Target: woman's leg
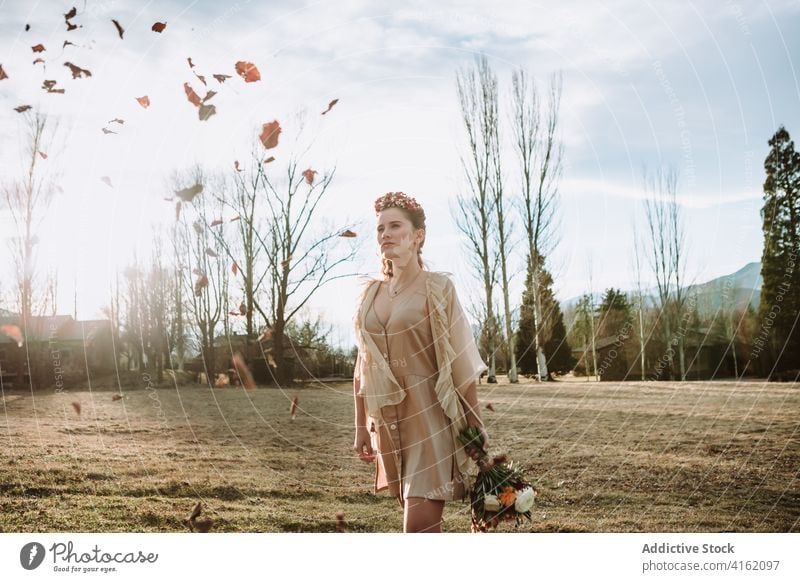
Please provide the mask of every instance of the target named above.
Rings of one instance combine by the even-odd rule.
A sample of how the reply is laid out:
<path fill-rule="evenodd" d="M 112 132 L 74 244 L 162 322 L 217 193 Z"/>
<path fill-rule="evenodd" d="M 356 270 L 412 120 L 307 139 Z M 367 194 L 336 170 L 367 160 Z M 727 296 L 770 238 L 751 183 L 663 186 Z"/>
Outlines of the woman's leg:
<path fill-rule="evenodd" d="M 407 497 L 404 511 L 404 533 L 441 533 L 441 523 L 444 505 L 444 500 L 435 500 L 418 497 Z"/>

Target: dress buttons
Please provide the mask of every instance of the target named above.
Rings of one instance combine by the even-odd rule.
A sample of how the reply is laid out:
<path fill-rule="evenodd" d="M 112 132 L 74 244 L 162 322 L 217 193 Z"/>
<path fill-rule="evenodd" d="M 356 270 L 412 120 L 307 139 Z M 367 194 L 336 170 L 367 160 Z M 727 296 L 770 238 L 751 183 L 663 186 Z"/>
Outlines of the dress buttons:
<path fill-rule="evenodd" d="M 390 429 L 395 430 L 396 430 L 397 426 L 395 423 L 393 423 L 390 425 Z"/>

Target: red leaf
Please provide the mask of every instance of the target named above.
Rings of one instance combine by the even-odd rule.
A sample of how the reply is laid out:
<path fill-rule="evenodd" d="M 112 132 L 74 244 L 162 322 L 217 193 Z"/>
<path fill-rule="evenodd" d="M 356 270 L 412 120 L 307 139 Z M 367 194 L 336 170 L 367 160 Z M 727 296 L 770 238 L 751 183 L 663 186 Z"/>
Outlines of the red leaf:
<path fill-rule="evenodd" d="M 202 101 L 200 98 L 188 83 L 184 83 L 184 88 L 188 101 L 197 107 L 201 107 Z"/>
<path fill-rule="evenodd" d="M 123 37 L 124 29 L 121 25 L 116 19 L 112 19 L 112 21 L 116 28 L 118 32 L 120 39 L 124 38 Z"/>
<path fill-rule="evenodd" d="M 296 416 L 298 407 L 298 401 L 299 399 L 297 395 L 295 395 L 291 403 L 290 408 L 290 413 L 292 420 L 294 420 Z"/>
<path fill-rule="evenodd" d="M 338 104 L 338 97 L 337 99 L 333 99 L 329 104 L 326 110 L 321 113 L 323 115 L 324 115 L 330 111 L 337 102 Z"/>
<path fill-rule="evenodd" d="M 79 402 L 72 402 L 71 404 L 78 415 L 80 416 L 81 412 L 81 406 Z"/>
<path fill-rule="evenodd" d="M 7 79 L 8 77 L 8 76 L 4 70 L 2 64 L 0 64 L 0 80 Z"/>
<path fill-rule="evenodd" d="M 22 113 L 32 108 L 32 106 L 28 105 L 23 105 L 21 106 L 16 107 L 13 109 L 19 113 Z"/>
<path fill-rule="evenodd" d="M 123 397 L 122 395 L 116 394 L 112 396 L 112 401 L 117 401 L 122 399 Z"/>
<path fill-rule="evenodd" d="M 156 22 L 152 25 L 151 30 L 155 32 L 160 33 L 166 28 L 166 22 Z"/>
<path fill-rule="evenodd" d="M 485 405 L 486 409 L 487 409 L 493 412 L 495 411 L 495 410 L 492 403 L 488 403 Z"/>
<path fill-rule="evenodd" d="M 231 76 L 230 75 L 218 74 L 213 74 L 214 79 L 218 81 L 220 83 L 224 83 L 226 79 L 230 78 Z"/>
<path fill-rule="evenodd" d="M 312 186 L 314 180 L 315 174 L 318 172 L 314 170 L 310 169 L 305 170 L 302 174 L 305 178 L 307 183 Z"/>
<path fill-rule="evenodd" d="M 263 161 L 263 164 L 271 163 L 271 162 L 275 161 L 275 157 L 274 156 L 270 156 Z"/>
<path fill-rule="evenodd" d="M 281 132 L 280 123 L 276 120 L 263 124 L 261 133 L 259 137 L 266 150 L 276 147 L 278 144 L 278 137 Z"/>
<path fill-rule="evenodd" d="M 358 237 L 356 233 L 348 229 L 344 231 L 338 236 L 348 238 L 353 238 Z"/>
<path fill-rule="evenodd" d="M 231 267 L 231 270 L 234 276 L 235 275 L 238 273 L 238 265 L 234 262 Z"/>
<path fill-rule="evenodd" d="M 24 342 L 23 334 L 20 329 L 17 325 L 8 324 L 0 326 L 0 332 L 1 332 L 17 343 L 18 347 L 22 347 Z"/>
<path fill-rule="evenodd" d="M 229 222 L 232 222 L 237 221 L 241 219 L 241 217 L 242 216 L 238 215 L 232 218 L 231 218 Z"/>
<path fill-rule="evenodd" d="M 145 95 L 146 96 L 136 98 L 136 99 L 140 105 L 144 108 L 148 108 L 150 106 L 150 102 L 149 97 Z"/>
<path fill-rule="evenodd" d="M 186 202 L 191 202 L 203 189 L 203 184 L 198 183 L 190 187 L 179 190 L 175 192 L 178 197 L 182 200 Z"/>
<path fill-rule="evenodd" d="M 40 43 L 32 47 L 32 51 L 36 53 L 38 53 L 42 52 L 46 50 L 44 46 Z"/>
<path fill-rule="evenodd" d="M 256 384 L 252 375 L 242 356 L 239 352 L 234 353 L 232 358 L 234 366 L 241 379 L 242 383 L 246 389 L 251 390 L 256 388 Z"/>
<path fill-rule="evenodd" d="M 291 255 L 285 260 L 281 261 L 281 266 L 285 268 L 288 266 L 292 258 L 292 255 Z"/>
<path fill-rule="evenodd" d="M 210 226 L 212 227 L 220 225 L 224 223 L 225 222 L 221 219 L 215 219 L 211 222 Z"/>
<path fill-rule="evenodd" d="M 243 61 L 238 61 L 235 65 L 236 72 L 248 83 L 258 81 L 261 79 L 260 72 L 254 64 Z"/>

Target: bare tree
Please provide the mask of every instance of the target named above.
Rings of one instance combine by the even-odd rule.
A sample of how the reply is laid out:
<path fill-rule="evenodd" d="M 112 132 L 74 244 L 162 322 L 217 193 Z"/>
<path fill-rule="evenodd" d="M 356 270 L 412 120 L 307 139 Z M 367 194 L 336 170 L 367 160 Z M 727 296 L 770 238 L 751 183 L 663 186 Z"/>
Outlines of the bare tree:
<path fill-rule="evenodd" d="M 490 243 L 497 233 L 497 211 L 492 182 L 493 138 L 497 123 L 496 94 L 496 83 L 485 57 L 479 59 L 473 68 L 457 71 L 456 82 L 461 114 L 467 140 L 467 152 L 460 157 L 470 193 L 456 196 L 455 214 L 457 227 L 466 237 L 469 259 L 476 273 L 480 273 L 483 278 L 485 315 L 482 322 L 489 352 L 489 368 L 487 372 L 487 383 L 496 383 L 496 372 L 497 326 L 494 314 L 493 289 L 496 282 L 498 266 L 501 259 L 498 250 Z"/>
<path fill-rule="evenodd" d="M 531 264 L 535 332 L 534 345 L 536 351 L 538 375 L 540 382 L 548 378 L 547 359 L 544 349 L 545 340 L 542 336 L 543 320 L 541 295 L 542 291 L 542 273 L 546 257 L 555 241 L 558 186 L 562 168 L 563 146 L 558 140 L 557 134 L 562 87 L 562 76 L 555 73 L 551 78 L 547 102 L 542 104 L 534 82 L 529 82 L 525 71 L 521 69 L 512 74 L 512 124 L 515 150 L 518 156 L 521 177 L 522 207 L 521 211 L 527 236 L 528 250 L 528 259 Z"/>
<path fill-rule="evenodd" d="M 641 377 L 642 382 L 646 379 L 646 352 L 647 338 L 645 330 L 645 295 L 642 286 L 642 264 L 643 242 L 640 237 L 634 220 L 633 229 L 633 246 L 634 250 L 633 261 L 633 269 L 635 288 L 635 299 L 634 303 L 637 314 L 639 346 L 639 354 Z"/>

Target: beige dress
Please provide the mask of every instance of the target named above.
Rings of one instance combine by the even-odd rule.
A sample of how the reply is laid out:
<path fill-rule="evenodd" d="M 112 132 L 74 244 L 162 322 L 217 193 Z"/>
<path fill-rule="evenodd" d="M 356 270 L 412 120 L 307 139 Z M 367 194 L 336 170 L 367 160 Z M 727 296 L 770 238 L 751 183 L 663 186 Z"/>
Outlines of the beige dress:
<path fill-rule="evenodd" d="M 371 336 L 405 394 L 401 402 L 381 408 L 383 419 L 372 427 L 373 441 L 377 451 L 374 492 L 388 489 L 391 494 L 400 498 L 417 497 L 442 500 L 462 499 L 466 493 L 464 479 L 457 467 L 449 421 L 436 395 L 435 388 L 438 375 L 436 356 L 426 298 L 425 277 L 430 275 L 424 271 L 411 287 L 405 289 L 393 300 L 388 321 L 381 321 L 374 307 L 375 292 L 366 312 L 364 330 Z"/>

